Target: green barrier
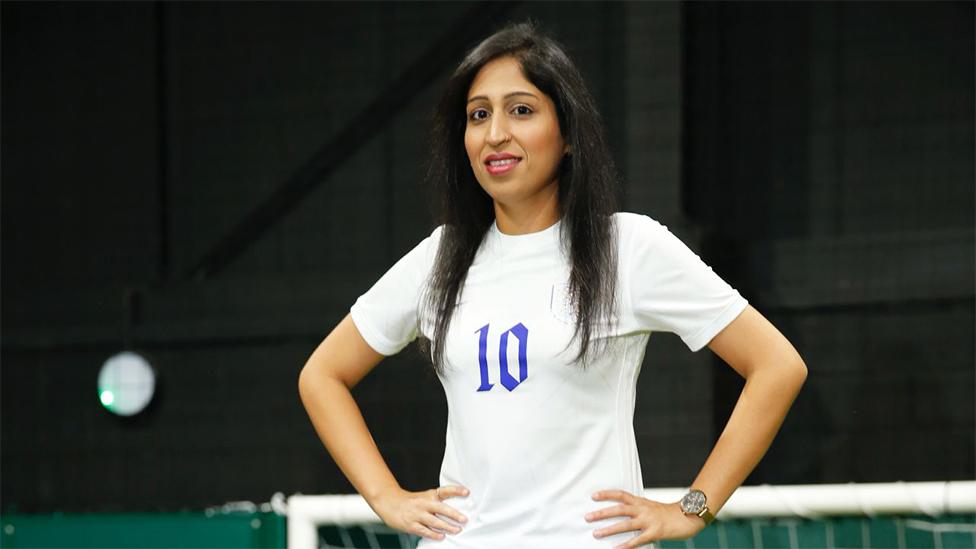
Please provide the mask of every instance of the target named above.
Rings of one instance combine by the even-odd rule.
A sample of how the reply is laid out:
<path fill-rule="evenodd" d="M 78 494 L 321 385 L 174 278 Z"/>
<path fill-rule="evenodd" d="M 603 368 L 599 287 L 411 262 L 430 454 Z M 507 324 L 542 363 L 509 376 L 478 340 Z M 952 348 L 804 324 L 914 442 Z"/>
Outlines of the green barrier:
<path fill-rule="evenodd" d="M 905 515 L 866 517 L 825 517 L 815 520 L 796 518 L 757 518 L 715 521 L 696 536 L 688 540 L 659 542 L 660 549 L 946 549 L 973 549 L 976 545 L 976 514 L 953 514 L 934 517 L 922 515 Z M 318 529 L 320 548 L 362 548 L 395 549 L 416 547 L 419 537 L 406 535 L 379 524 L 364 524 L 355 526 L 322 525 Z"/>
<path fill-rule="evenodd" d="M 96 548 L 114 549 L 149 548 L 224 548 L 228 549 L 265 548 L 285 549 L 286 543 L 286 518 L 272 513 L 189 513 L 53 514 L 49 515 L 9 514 L 2 517 L 3 530 L 0 547 L 13 549 Z M 765 549 L 846 548 L 971 548 L 976 546 L 976 516 L 970 514 L 933 516 L 834 517 L 812 520 L 788 518 L 717 521 L 691 540 L 660 542 L 661 549 L 704 549 L 761 548 Z M 325 526 L 319 528 L 320 547 L 413 547 L 417 539 L 404 543 L 404 536 L 381 525 L 364 525 L 359 527 L 340 528 Z"/>
<path fill-rule="evenodd" d="M 272 548 L 283 549 L 286 544 L 286 518 L 270 512 L 207 513 L 200 511 L 180 513 L 44 514 L 7 514 L 0 517 L 3 526 L 0 547 L 14 549 L 94 548 L 111 549 L 153 548 L 184 549 L 198 548 L 217 549 Z"/>
<path fill-rule="evenodd" d="M 924 516 L 826 517 L 816 520 L 793 518 L 752 519 L 716 521 L 692 539 L 684 541 L 665 541 L 660 543 L 661 549 L 722 549 L 745 548 L 782 549 L 927 549 L 971 549 L 976 546 L 976 514 Z"/>

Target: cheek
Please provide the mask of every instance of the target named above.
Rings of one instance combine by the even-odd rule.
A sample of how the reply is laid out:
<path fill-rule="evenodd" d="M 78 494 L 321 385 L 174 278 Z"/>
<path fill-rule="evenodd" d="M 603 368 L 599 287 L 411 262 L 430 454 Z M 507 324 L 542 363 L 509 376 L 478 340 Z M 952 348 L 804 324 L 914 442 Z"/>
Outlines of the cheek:
<path fill-rule="evenodd" d="M 479 151 L 474 137 L 469 130 L 464 133 L 464 144 L 468 158 L 470 163 L 474 164 L 479 157 Z"/>
<path fill-rule="evenodd" d="M 548 159 L 557 158 L 561 156 L 563 142 L 558 130 L 548 127 L 541 127 L 531 134 L 526 136 L 527 144 L 532 150 L 536 152 L 536 156 Z"/>

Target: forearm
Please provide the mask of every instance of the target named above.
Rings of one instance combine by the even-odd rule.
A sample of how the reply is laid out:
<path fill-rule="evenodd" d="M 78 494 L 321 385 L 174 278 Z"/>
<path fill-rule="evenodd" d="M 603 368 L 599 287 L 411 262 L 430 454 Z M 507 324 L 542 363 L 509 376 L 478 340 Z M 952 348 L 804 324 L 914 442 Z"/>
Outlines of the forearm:
<path fill-rule="evenodd" d="M 703 491 L 707 497 L 708 506 L 713 514 L 722 508 L 733 492 L 739 487 L 765 454 L 782 424 L 805 379 L 805 368 L 760 369 L 749 377 L 726 426 L 692 486 Z"/>
<path fill-rule="evenodd" d="M 370 504 L 377 496 L 400 487 L 383 459 L 375 442 L 368 430 L 361 412 L 348 388 L 340 381 L 325 375 L 316 375 L 303 373 L 299 385 L 301 398 L 315 429 L 327 450 L 345 475 L 357 490 Z"/>

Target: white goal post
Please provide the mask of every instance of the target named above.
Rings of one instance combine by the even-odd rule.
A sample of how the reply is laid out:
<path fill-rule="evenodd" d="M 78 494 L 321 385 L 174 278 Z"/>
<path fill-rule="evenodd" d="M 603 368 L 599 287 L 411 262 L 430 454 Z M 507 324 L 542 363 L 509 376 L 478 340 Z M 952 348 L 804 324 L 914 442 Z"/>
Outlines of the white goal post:
<path fill-rule="evenodd" d="M 743 486 L 736 490 L 717 516 L 719 520 L 757 517 L 794 517 L 811 518 L 852 515 L 868 516 L 906 514 L 923 514 L 931 516 L 976 512 L 976 481 L 934 481 L 924 482 L 862 483 L 802 485 L 773 485 Z M 306 549 L 318 546 L 318 525 L 323 524 L 346 525 L 382 522 L 360 495 L 294 495 L 288 498 L 287 513 L 287 549 Z M 644 490 L 644 497 L 658 501 L 669 502 L 678 501 L 685 492 L 686 488 L 653 488 Z"/>

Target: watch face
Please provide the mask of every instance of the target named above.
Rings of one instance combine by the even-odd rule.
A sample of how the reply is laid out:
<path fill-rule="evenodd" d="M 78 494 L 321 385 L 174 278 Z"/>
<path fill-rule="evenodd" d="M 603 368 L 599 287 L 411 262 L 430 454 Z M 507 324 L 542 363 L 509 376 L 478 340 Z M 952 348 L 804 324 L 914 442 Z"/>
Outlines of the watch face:
<path fill-rule="evenodd" d="M 692 490 L 683 497 L 680 504 L 683 512 L 697 514 L 704 508 L 706 499 L 704 493 L 699 490 Z"/>

